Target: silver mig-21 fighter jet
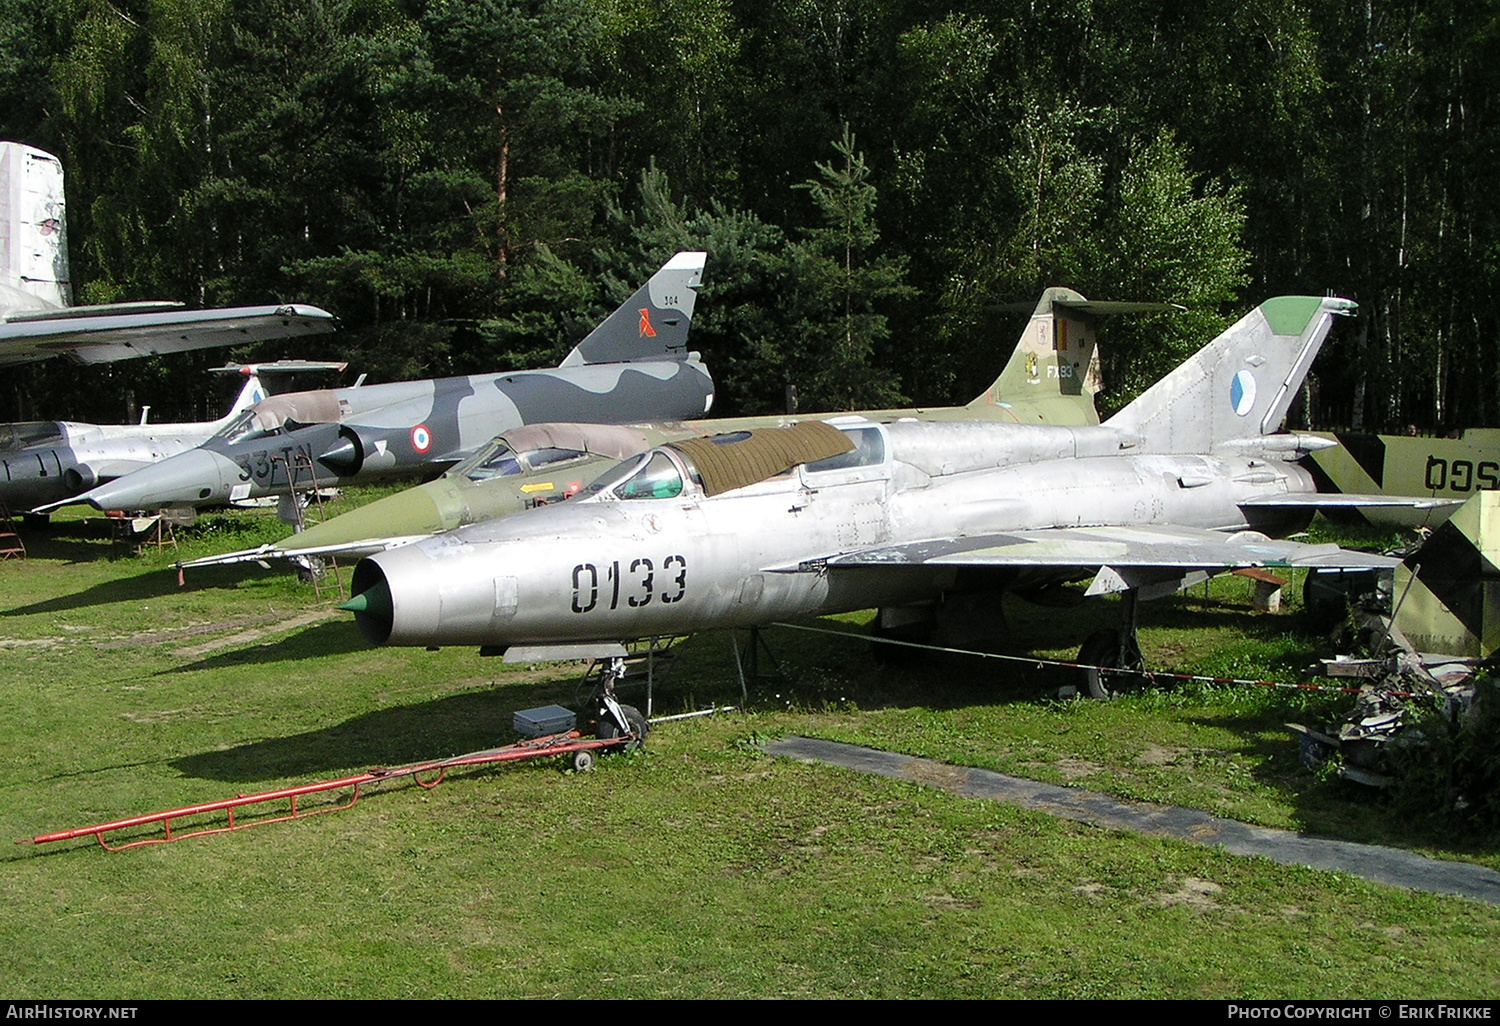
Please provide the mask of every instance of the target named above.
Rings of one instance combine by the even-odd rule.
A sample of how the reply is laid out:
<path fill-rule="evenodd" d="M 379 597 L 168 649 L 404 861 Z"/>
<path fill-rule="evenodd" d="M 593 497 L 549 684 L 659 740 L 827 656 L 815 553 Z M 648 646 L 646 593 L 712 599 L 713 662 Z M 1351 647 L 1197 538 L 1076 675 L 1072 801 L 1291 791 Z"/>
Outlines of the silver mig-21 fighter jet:
<path fill-rule="evenodd" d="M 441 471 L 467 456 L 500 431 L 528 423 L 559 420 L 613 423 L 703 415 L 712 403 L 713 383 L 698 354 L 686 350 L 688 333 L 706 254 L 686 252 L 675 255 L 633 296 L 582 340 L 557 368 L 384 384 L 274 396 L 252 407 L 198 448 L 40 510 L 80 501 L 105 510 L 218 505 L 400 475 Z"/>
<path fill-rule="evenodd" d="M 551 423 L 528 425 L 503 433 L 437 479 L 311 527 L 276 544 L 202 558 L 179 564 L 185 567 L 285 558 L 293 560 L 370 554 L 440 532 L 509 515 L 533 506 L 563 500 L 621 459 L 663 443 L 711 433 L 791 425 L 799 419 L 791 416 L 754 417 L 613 425 Z M 1004 369 L 983 393 L 964 406 L 863 412 L 868 419 L 985 420 L 1014 424 L 1098 424 L 1093 398 L 1099 382 L 1095 329 L 1099 316 L 1171 309 L 1167 304 L 1092 302 L 1070 289 L 1048 288 L 1037 303 Z M 815 414 L 828 420 L 843 414 Z"/>
<path fill-rule="evenodd" d="M 1312 478 L 1292 461 L 1329 441 L 1277 431 L 1335 316 L 1354 311 L 1349 300 L 1283 296 L 1263 303 L 1103 425 L 1068 426 L 857 418 L 778 431 L 736 433 L 657 447 L 606 474 L 573 499 L 367 557 L 356 568 L 349 607 L 366 637 L 376 644 L 436 646 L 470 643 L 510 661 L 621 655 L 628 640 L 876 607 L 887 629 L 932 621 L 945 597 L 1092 578 L 1089 593 L 1124 592 L 1129 600 L 1163 594 L 1225 569 L 1255 566 L 1384 566 L 1392 561 L 1319 545 L 1273 540 L 1310 517 Z"/>

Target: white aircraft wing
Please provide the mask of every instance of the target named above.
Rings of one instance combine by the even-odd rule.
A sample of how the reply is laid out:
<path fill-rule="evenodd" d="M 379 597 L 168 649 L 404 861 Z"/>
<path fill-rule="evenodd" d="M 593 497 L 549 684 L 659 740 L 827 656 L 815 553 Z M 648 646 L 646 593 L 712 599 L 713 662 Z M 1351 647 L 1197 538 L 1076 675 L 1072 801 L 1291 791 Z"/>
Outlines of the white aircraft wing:
<path fill-rule="evenodd" d="M 430 534 L 413 535 L 366 539 L 357 541 L 294 549 L 289 549 L 270 543 L 258 547 L 188 560 L 175 564 L 179 569 L 250 562 L 265 562 L 272 559 L 287 558 L 336 556 L 361 557 L 425 540 Z"/>
<path fill-rule="evenodd" d="M 81 364 L 96 364 L 137 357 L 332 332 L 338 327 L 335 316 L 317 307 L 292 305 L 196 310 L 167 307 L 159 302 L 34 310 L 10 313 L 0 324 L 0 365 L 23 363 L 64 355 Z"/>
<path fill-rule="evenodd" d="M 939 566 L 1054 571 L 1079 579 L 1094 575 L 1089 595 L 1139 589 L 1143 597 L 1156 597 L 1223 571 L 1261 567 L 1355 569 L 1395 567 L 1399 559 L 1343 549 L 1333 544 L 1313 544 L 1273 539 L 1254 531 L 1225 532 L 1165 525 L 1037 529 L 875 547 L 773 569 L 790 572 L 824 569 L 893 568 L 908 566 Z"/>

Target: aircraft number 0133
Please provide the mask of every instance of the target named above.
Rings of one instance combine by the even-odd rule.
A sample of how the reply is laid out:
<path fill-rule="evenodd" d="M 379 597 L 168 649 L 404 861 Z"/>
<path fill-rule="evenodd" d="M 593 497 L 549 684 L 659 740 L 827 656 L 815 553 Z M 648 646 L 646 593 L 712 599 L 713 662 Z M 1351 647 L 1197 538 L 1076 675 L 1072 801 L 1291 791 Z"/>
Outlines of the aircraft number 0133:
<path fill-rule="evenodd" d="M 617 560 L 599 567 L 591 563 L 577 564 L 572 571 L 572 611 L 579 614 L 593 612 L 607 597 L 609 610 L 618 609 L 622 601 L 631 608 L 645 607 L 655 600 L 665 603 L 679 602 L 685 595 L 687 568 L 686 559 L 681 555 L 669 555 L 662 560 L 659 568 L 649 557 L 640 557 L 627 561 Z"/>

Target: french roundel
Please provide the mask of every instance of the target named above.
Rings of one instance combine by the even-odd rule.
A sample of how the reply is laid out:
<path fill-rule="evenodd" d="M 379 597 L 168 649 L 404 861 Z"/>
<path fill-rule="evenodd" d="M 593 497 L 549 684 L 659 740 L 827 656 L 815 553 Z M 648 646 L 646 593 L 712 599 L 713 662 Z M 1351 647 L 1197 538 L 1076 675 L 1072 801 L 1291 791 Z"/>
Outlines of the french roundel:
<path fill-rule="evenodd" d="M 1247 415 L 1254 406 L 1256 395 L 1256 381 L 1250 371 L 1242 370 L 1235 375 L 1231 384 L 1230 393 L 1231 402 L 1235 413 L 1242 417 Z"/>
<path fill-rule="evenodd" d="M 424 423 L 414 426 L 411 432 L 411 440 L 414 450 L 421 455 L 427 453 L 431 447 L 432 439 L 430 431 Z"/>

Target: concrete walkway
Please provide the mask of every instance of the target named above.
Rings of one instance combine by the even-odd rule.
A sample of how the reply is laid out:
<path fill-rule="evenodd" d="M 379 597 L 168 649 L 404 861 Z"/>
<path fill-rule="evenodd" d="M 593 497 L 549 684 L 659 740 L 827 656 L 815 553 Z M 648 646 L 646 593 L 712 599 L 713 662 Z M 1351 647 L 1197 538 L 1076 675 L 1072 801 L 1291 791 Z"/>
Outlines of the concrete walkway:
<path fill-rule="evenodd" d="M 1443 861 L 1403 850 L 1307 836 L 1287 831 L 1256 827 L 1188 808 L 1122 801 L 1099 792 L 1042 783 L 982 769 L 970 768 L 835 742 L 794 736 L 763 745 L 766 752 L 808 763 L 823 763 L 936 787 L 966 797 L 996 800 L 1087 824 L 1218 846 L 1234 854 L 1263 856 L 1277 862 L 1346 873 L 1384 884 L 1500 904 L 1500 872 L 1475 864 Z"/>

